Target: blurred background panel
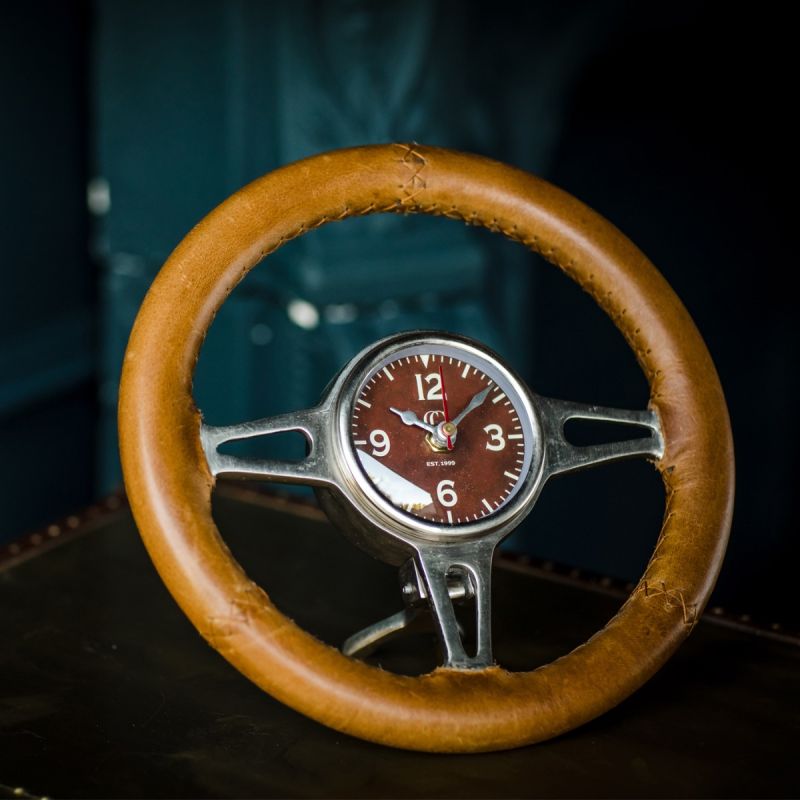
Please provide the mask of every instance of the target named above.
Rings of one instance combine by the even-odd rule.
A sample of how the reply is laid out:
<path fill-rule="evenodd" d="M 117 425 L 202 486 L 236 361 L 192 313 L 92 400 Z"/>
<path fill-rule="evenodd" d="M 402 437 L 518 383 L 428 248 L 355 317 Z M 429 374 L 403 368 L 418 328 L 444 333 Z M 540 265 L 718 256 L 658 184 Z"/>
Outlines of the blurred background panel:
<path fill-rule="evenodd" d="M 88 217 L 85 199 L 88 151 L 88 113 L 86 78 L 90 44 L 88 9 L 79 5 L 35 2 L 3 5 L 0 16 L 0 346 L 0 541 L 44 523 L 51 516 L 89 503 L 95 493 L 96 388 L 97 275 L 88 254 Z"/>
<path fill-rule="evenodd" d="M 117 386 L 124 347 L 141 299 L 168 253 L 200 218 L 245 182 L 290 161 L 332 148 L 384 141 L 417 141 L 482 153 L 543 175 L 605 214 L 650 256 L 680 294 L 707 340 L 728 394 L 738 456 L 737 508 L 731 545 L 716 602 L 780 617 L 797 616 L 797 603 L 789 604 L 789 563 L 798 556 L 793 499 L 797 421 L 789 406 L 797 389 L 795 304 L 778 281 L 787 262 L 789 221 L 782 175 L 793 146 L 779 94 L 791 51 L 787 30 L 767 7 L 746 18 L 700 3 L 506 3 L 204 0 L 156 2 L 97 0 L 93 3 L 32 3 L 2 13 L 0 160 L 5 183 L 1 235 L 6 283 L 0 295 L 0 504 L 5 515 L 0 537 L 11 538 L 120 485 L 116 437 Z M 622 337 L 589 298 L 559 272 L 511 242 L 449 220 L 381 215 L 325 226 L 275 252 L 239 286 L 218 315 L 201 355 L 194 394 L 207 419 L 222 424 L 311 405 L 341 366 L 363 346 L 394 331 L 430 327 L 466 333 L 496 348 L 542 394 L 623 407 L 646 405 L 647 385 Z M 663 512 L 663 488 L 650 465 L 630 462 L 579 474 L 550 484 L 532 515 L 506 545 L 513 550 L 627 580 L 637 578 L 652 550 Z M 275 455 L 297 454 L 294 440 L 274 441 Z"/>

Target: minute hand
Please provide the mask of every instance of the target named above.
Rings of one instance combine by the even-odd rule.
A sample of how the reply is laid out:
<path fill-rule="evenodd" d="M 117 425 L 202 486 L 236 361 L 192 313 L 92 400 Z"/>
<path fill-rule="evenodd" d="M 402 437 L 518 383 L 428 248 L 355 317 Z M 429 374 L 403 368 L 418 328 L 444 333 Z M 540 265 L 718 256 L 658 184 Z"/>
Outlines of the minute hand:
<path fill-rule="evenodd" d="M 491 387 L 487 387 L 487 388 L 473 396 L 468 404 L 451 422 L 457 427 L 467 415 L 469 413 L 481 405 L 485 400 L 489 393 Z"/>

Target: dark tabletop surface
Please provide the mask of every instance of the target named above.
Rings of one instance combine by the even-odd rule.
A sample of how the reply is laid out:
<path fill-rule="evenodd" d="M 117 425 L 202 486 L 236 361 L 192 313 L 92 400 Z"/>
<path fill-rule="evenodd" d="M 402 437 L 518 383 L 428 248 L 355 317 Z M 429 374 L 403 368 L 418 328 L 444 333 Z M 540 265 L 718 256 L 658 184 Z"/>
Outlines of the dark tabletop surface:
<path fill-rule="evenodd" d="M 514 751 L 469 756 L 425 755 L 372 745 L 331 731 L 277 703 L 239 674 L 200 638 L 166 592 L 146 555 L 127 509 L 70 519 L 6 550 L 0 581 L 0 796 L 92 797 L 788 797 L 800 794 L 799 746 L 800 648 L 791 641 L 738 630 L 705 620 L 667 666 L 642 690 L 604 717 L 556 740 Z M 357 551 L 312 509 L 284 501 L 229 494 L 216 499 L 215 516 L 235 556 L 289 616 L 324 640 L 338 644 L 356 630 L 400 608 L 395 571 Z M 495 569 L 495 653 L 501 664 L 513 669 L 533 668 L 566 652 L 603 626 L 621 603 L 620 598 L 561 580 L 547 579 L 527 568 L 500 565 Z M 432 637 L 419 634 L 392 644 L 372 658 L 388 668 L 413 673 L 433 667 Z"/>

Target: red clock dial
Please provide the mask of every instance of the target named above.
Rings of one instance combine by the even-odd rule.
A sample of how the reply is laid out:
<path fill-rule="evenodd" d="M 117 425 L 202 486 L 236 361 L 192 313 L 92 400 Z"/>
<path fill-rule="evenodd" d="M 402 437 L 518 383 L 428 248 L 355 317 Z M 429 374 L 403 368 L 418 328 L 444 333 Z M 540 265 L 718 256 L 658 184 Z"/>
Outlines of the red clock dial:
<path fill-rule="evenodd" d="M 368 376 L 358 391 L 352 411 L 350 439 L 363 470 L 370 482 L 392 505 L 422 519 L 444 525 L 461 525 L 480 521 L 502 508 L 521 486 L 530 462 L 529 446 L 530 426 L 525 417 L 525 407 L 509 382 L 489 362 L 455 348 L 418 346 L 394 355 Z"/>

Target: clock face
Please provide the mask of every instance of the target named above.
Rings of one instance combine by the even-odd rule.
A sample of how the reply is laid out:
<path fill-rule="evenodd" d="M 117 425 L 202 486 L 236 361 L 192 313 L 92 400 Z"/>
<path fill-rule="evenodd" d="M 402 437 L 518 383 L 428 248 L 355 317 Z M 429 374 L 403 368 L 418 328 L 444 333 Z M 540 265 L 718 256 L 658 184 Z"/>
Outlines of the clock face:
<path fill-rule="evenodd" d="M 378 361 L 357 390 L 351 414 L 349 439 L 362 469 L 371 484 L 395 508 L 428 522 L 455 527 L 479 522 L 502 510 L 521 488 L 531 465 L 532 429 L 526 406 L 510 377 L 491 355 L 482 356 L 457 344 L 438 343 L 410 345 Z"/>

